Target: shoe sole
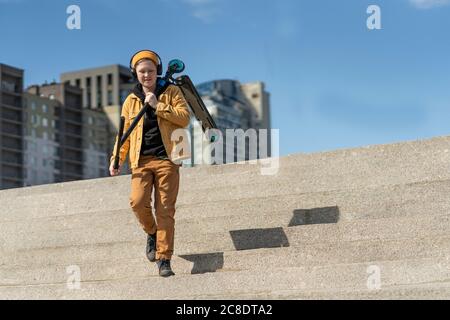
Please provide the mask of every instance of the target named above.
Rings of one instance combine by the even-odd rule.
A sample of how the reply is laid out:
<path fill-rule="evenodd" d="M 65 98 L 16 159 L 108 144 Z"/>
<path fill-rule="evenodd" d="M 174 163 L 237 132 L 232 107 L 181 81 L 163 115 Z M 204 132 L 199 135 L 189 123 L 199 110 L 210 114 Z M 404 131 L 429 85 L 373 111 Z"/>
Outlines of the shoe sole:
<path fill-rule="evenodd" d="M 168 277 L 173 276 L 176 274 L 172 272 L 168 272 L 170 273 L 160 273 L 159 275 L 162 277 Z"/>
<path fill-rule="evenodd" d="M 147 254 L 147 257 L 150 262 L 154 262 L 156 261 L 156 257 L 155 253 L 157 252 L 151 252 Z"/>

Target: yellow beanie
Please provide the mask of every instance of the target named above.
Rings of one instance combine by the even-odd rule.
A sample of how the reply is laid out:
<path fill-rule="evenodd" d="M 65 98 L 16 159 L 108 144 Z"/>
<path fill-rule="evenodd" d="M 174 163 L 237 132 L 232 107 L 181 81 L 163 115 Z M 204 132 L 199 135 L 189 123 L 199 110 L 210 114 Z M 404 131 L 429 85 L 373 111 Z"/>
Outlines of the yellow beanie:
<path fill-rule="evenodd" d="M 143 59 L 149 59 L 154 62 L 155 66 L 158 66 L 159 64 L 159 60 L 157 56 L 157 55 L 150 51 L 145 50 L 145 51 L 138 52 L 132 59 L 131 65 L 134 70 L 135 67 L 137 62 Z"/>

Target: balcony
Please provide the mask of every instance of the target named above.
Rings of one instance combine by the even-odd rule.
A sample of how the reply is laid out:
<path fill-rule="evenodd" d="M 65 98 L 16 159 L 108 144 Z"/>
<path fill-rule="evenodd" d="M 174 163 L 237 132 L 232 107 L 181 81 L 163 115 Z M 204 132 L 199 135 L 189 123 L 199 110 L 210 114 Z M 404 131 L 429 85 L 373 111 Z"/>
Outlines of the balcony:
<path fill-rule="evenodd" d="M 1 90 L 4 92 L 11 93 L 16 95 L 20 95 L 22 94 L 21 89 L 21 85 L 16 82 L 18 81 L 10 80 L 5 79 L 7 80 L 2 80 L 1 85 Z"/>
<path fill-rule="evenodd" d="M 4 121 L 2 121 L 1 126 L 1 132 L 5 134 L 22 137 L 23 135 L 23 133 L 22 124 L 16 124 Z"/>
<path fill-rule="evenodd" d="M 21 96 L 16 96 L 6 92 L 3 92 L 2 95 L 2 104 L 9 106 L 15 107 L 16 108 L 22 109 L 22 100 Z"/>
<path fill-rule="evenodd" d="M 2 154 L 2 159 L 3 164 L 6 164 L 14 166 L 22 166 L 23 162 L 23 156 L 20 150 L 9 150 L 3 149 Z"/>
<path fill-rule="evenodd" d="M 22 165 L 18 166 L 8 165 L 3 164 L 2 167 L 2 176 L 8 178 L 16 179 L 19 180 L 23 179 L 23 176 Z"/>
<path fill-rule="evenodd" d="M 4 119 L 20 123 L 22 123 L 22 112 L 18 110 L 14 109 L 2 108 L 1 117 Z"/>
<path fill-rule="evenodd" d="M 65 133 L 74 136 L 81 136 L 82 134 L 82 126 L 78 124 L 67 123 L 65 127 Z"/>
<path fill-rule="evenodd" d="M 4 135 L 2 138 L 2 147 L 4 148 L 8 148 L 12 150 L 22 151 L 22 139 L 20 138 L 12 137 Z"/>

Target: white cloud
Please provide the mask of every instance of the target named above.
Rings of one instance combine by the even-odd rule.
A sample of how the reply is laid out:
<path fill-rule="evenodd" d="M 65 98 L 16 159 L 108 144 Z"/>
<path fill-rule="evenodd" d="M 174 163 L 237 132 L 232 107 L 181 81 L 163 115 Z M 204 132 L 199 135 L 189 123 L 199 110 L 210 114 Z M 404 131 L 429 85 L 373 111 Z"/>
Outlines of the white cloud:
<path fill-rule="evenodd" d="M 448 5 L 450 4 L 450 0 L 409 0 L 410 3 L 414 6 L 419 9 L 426 9 Z"/>
<path fill-rule="evenodd" d="M 280 1 L 275 3 L 273 9 L 273 15 L 276 25 L 275 30 L 278 36 L 285 39 L 289 40 L 298 35 L 299 29 L 299 19 L 298 14 L 299 8 L 292 2 L 287 3 Z"/>
<path fill-rule="evenodd" d="M 283 37 L 284 38 L 289 39 L 297 35 L 298 31 L 298 27 L 295 19 L 289 17 L 285 17 L 287 18 L 280 19 L 278 23 L 277 22 L 276 30 L 279 36 Z"/>
<path fill-rule="evenodd" d="M 218 0 L 182 0 L 191 7 L 191 12 L 192 16 L 202 21 L 203 22 L 208 24 L 213 22 L 215 17 L 220 14 L 220 10 L 217 7 Z"/>
<path fill-rule="evenodd" d="M 198 8 L 200 9 L 195 9 L 192 13 L 193 16 L 198 19 L 204 22 L 205 23 L 211 23 L 214 21 L 215 11 L 210 9 L 206 9 Z"/>

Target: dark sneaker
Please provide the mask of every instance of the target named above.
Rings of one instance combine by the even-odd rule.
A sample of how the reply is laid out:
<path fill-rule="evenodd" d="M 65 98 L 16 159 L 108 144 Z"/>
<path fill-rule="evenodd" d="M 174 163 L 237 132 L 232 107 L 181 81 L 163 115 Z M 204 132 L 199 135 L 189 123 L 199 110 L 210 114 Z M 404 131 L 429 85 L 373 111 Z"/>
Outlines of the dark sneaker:
<path fill-rule="evenodd" d="M 175 274 L 172 270 L 170 264 L 170 260 L 168 260 L 162 259 L 164 260 L 159 260 L 157 263 L 159 270 L 159 275 L 163 277 L 167 277 L 175 275 Z"/>
<path fill-rule="evenodd" d="M 150 260 L 148 261 L 155 262 L 156 260 L 156 233 L 152 235 L 148 234 L 146 252 L 147 258 Z"/>

